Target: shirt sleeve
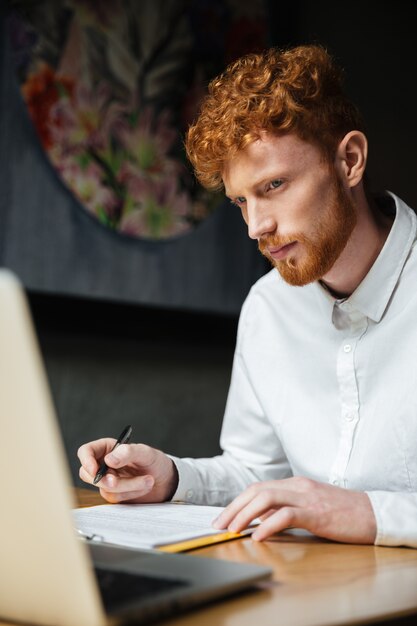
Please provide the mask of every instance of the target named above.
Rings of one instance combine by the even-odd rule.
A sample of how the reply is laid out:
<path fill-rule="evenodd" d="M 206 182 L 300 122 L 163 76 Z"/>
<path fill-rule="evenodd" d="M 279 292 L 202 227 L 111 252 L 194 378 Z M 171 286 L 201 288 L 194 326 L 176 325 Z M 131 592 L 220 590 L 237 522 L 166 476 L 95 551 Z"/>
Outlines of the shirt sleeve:
<path fill-rule="evenodd" d="M 370 499 L 373 508 L 377 523 L 377 534 L 375 542 L 376 545 L 392 546 L 405 546 L 417 548 L 417 493 L 409 493 L 381 491 L 368 491 L 367 494 Z"/>
<path fill-rule="evenodd" d="M 176 465 L 179 477 L 179 485 L 172 499 L 202 504 L 225 506 L 244 489 L 253 482 L 290 477 L 291 470 L 282 445 L 270 421 L 264 412 L 252 384 L 243 348 L 245 329 L 247 325 L 247 301 L 244 306 L 239 324 L 238 339 L 235 353 L 231 380 L 221 434 L 220 444 L 224 454 L 208 459 L 181 459 L 171 457 Z"/>

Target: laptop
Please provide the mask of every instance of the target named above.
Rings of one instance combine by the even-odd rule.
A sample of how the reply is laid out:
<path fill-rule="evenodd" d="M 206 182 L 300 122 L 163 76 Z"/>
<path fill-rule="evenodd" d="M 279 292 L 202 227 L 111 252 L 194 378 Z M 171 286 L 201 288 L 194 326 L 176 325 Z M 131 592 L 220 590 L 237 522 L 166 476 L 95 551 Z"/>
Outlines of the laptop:
<path fill-rule="evenodd" d="M 0 619 L 54 626 L 99 626 L 129 622 L 141 623 L 148 622 L 180 610 L 251 587 L 254 583 L 270 576 L 271 570 L 261 566 L 223 561 L 182 554 L 170 554 L 154 551 L 143 551 L 101 544 L 90 545 L 76 537 L 70 509 L 74 507 L 69 469 L 44 369 L 23 288 L 16 277 L 7 270 L 0 270 L 0 484 L 1 502 L 0 549 Z"/>

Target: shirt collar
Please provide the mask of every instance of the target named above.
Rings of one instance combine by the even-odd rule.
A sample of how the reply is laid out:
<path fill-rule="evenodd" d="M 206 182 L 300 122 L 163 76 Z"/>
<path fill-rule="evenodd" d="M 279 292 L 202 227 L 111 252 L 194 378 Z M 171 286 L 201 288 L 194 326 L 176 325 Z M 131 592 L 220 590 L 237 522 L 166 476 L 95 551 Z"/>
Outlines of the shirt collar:
<path fill-rule="evenodd" d="M 417 219 L 415 213 L 401 200 L 390 192 L 386 192 L 394 200 L 396 213 L 394 221 L 389 234 L 379 255 L 368 273 L 348 300 L 354 308 L 360 311 L 367 317 L 376 322 L 380 321 L 396 286 L 416 236 Z"/>
<path fill-rule="evenodd" d="M 376 322 L 380 321 L 396 286 L 416 236 L 417 220 L 415 213 L 400 199 L 391 192 L 386 192 L 395 202 L 395 218 L 389 234 L 381 251 L 368 273 L 350 297 L 345 300 L 349 303 L 350 309 L 358 311 L 368 318 Z M 321 294 L 326 296 L 322 303 L 327 310 L 331 304 L 339 303 L 322 284 L 318 283 Z"/>

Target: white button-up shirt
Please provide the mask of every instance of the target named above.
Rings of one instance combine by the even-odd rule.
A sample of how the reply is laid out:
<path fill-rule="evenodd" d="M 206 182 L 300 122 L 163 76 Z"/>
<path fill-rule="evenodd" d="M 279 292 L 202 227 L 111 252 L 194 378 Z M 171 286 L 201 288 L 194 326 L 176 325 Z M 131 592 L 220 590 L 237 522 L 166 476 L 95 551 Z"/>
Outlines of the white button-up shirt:
<path fill-rule="evenodd" d="M 352 295 L 344 300 L 336 300 L 318 282 L 294 288 L 283 281 L 276 270 L 272 270 L 254 285 L 242 309 L 230 388 L 221 436 L 222 455 L 209 459 L 174 459 L 181 479 L 174 498 L 207 504 L 225 505 L 252 482 L 298 475 L 368 493 L 377 521 L 376 544 L 417 546 L 417 276 L 416 215 L 398 198 L 390 193 L 396 208 L 395 220 L 384 246 L 368 274 Z"/>

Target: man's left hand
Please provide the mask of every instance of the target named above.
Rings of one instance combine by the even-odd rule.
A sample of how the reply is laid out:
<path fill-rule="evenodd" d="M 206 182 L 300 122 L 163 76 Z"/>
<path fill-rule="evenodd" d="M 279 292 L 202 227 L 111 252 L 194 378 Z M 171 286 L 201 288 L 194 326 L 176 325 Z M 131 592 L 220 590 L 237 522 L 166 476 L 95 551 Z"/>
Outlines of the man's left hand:
<path fill-rule="evenodd" d="M 261 541 L 280 531 L 290 528 L 300 528 L 305 529 L 318 536 L 337 541 L 349 543 L 373 544 L 376 536 L 376 521 L 370 501 L 366 493 L 353 491 L 301 477 L 255 483 L 249 487 L 231 502 L 213 524 L 218 529 L 227 529 L 233 532 L 239 532 L 246 528 L 254 519 L 261 518 L 261 522 L 252 535 L 253 540 Z"/>

